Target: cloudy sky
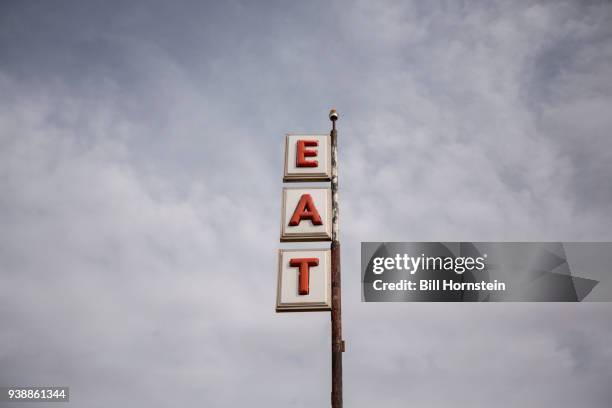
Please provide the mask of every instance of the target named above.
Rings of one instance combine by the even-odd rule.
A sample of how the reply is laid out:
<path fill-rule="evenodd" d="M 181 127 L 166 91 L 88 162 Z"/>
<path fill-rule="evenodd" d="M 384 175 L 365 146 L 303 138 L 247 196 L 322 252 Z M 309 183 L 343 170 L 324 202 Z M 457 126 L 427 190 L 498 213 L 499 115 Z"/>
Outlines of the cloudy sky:
<path fill-rule="evenodd" d="M 328 407 L 330 390 L 329 313 L 278 314 L 274 311 L 284 133 L 329 131 L 328 108 L 339 109 L 341 216 L 343 288 L 345 407 L 610 407 L 612 403 L 612 305 L 603 303 L 565 304 L 377 304 L 360 302 L 360 241 L 536 241 L 612 241 L 612 3 L 602 1 L 510 2 L 306 1 L 300 2 L 190 1 L 1 1 L 0 8 L 0 385 L 70 385 L 72 407 Z"/>

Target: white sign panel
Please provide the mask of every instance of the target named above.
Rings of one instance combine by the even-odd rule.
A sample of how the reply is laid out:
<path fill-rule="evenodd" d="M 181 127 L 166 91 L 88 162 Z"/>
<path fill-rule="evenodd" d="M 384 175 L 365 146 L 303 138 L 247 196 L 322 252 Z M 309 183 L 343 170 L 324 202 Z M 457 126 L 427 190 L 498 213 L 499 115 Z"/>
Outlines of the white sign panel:
<path fill-rule="evenodd" d="M 331 178 L 331 137 L 328 135 L 296 135 L 290 134 L 286 136 L 285 155 L 285 167 L 283 180 L 287 182 L 294 181 L 329 181 Z"/>
<path fill-rule="evenodd" d="M 331 311 L 331 251 L 326 249 L 312 249 L 310 250 L 279 250 L 278 280 L 276 310 L 277 312 L 298 311 Z"/>
<path fill-rule="evenodd" d="M 281 241 L 326 241 L 331 240 L 332 208 L 331 188 L 283 188 L 281 231 Z"/>

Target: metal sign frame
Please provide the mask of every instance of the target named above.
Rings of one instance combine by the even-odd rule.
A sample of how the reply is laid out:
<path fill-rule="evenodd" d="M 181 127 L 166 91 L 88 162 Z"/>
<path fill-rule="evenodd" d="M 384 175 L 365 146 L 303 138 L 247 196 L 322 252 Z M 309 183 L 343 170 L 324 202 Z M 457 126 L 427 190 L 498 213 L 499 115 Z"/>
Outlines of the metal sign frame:
<path fill-rule="evenodd" d="M 282 193 L 281 214 L 281 227 L 280 242 L 293 242 L 298 241 L 302 242 L 307 241 L 330 241 L 332 238 L 332 190 L 328 187 L 283 187 Z M 304 232 L 302 233 L 288 232 L 288 221 L 286 216 L 287 192 L 290 190 L 326 190 L 325 217 L 322 216 L 324 224 L 324 231 L 320 232 Z"/>
<path fill-rule="evenodd" d="M 331 142 L 331 136 L 328 134 L 317 134 L 313 133 L 307 134 L 303 134 L 287 133 L 285 140 L 284 167 L 283 182 L 326 182 L 331 180 L 331 151 L 332 147 Z M 289 160 L 290 138 L 293 137 L 307 138 L 312 136 L 319 138 L 324 138 L 326 146 L 324 157 L 319 155 L 319 160 L 325 160 L 326 164 L 326 171 L 322 172 L 289 172 Z"/>
<path fill-rule="evenodd" d="M 276 312 L 296 312 L 319 311 L 331 311 L 332 304 L 331 299 L 332 286 L 331 283 L 331 250 L 327 248 L 314 248 L 312 249 L 280 249 L 278 252 L 278 266 L 277 289 Z M 283 270 L 283 254 L 289 252 L 314 252 L 319 251 L 323 253 L 325 257 L 325 271 L 324 269 L 326 283 L 325 296 L 325 301 L 321 302 L 298 302 L 282 303 Z"/>

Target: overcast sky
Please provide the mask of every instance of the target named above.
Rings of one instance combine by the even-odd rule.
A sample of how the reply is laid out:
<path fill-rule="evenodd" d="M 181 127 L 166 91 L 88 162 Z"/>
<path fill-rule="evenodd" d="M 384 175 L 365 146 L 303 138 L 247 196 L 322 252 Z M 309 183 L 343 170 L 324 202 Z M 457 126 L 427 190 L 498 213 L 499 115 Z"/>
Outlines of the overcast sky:
<path fill-rule="evenodd" d="M 612 241 L 612 3 L 602 1 L 510 2 L 359 2 L 11 1 L 0 3 L 0 385 L 70 385 L 72 407 L 321 407 L 329 405 L 330 381 L 329 313 L 279 314 L 274 313 L 284 133 L 329 131 L 328 108 L 339 110 L 343 320 L 347 351 L 344 355 L 344 398 L 346 407 L 612 407 L 612 304 L 474 304 L 360 303 L 360 241 L 573 241 Z"/>

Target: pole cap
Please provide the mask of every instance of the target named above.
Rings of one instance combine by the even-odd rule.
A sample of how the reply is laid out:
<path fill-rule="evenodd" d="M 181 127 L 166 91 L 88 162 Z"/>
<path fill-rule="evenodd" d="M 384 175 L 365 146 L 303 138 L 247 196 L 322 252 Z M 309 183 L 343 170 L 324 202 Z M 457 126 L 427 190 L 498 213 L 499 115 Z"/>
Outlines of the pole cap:
<path fill-rule="evenodd" d="M 334 122 L 335 121 L 339 118 L 339 116 L 335 108 L 332 108 L 329 113 L 329 119 Z"/>

